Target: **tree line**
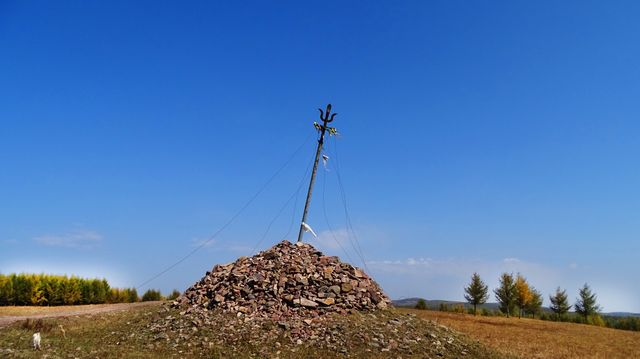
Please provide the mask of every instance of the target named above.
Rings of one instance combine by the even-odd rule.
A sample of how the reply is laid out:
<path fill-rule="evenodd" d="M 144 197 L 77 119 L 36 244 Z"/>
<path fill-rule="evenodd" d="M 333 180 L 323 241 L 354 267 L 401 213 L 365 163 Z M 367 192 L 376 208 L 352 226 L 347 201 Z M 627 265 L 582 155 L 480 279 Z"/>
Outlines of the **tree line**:
<path fill-rule="evenodd" d="M 566 290 L 559 287 L 549 297 L 551 314 L 542 311 L 543 298 L 541 293 L 528 283 L 527 279 L 519 273 L 515 277 L 510 273 L 503 273 L 500 278 L 498 288 L 493 289 L 493 293 L 498 304 L 500 312 L 508 317 L 517 315 L 519 317 L 530 315 L 533 319 L 538 315 L 539 319 L 561 321 L 569 321 L 628 330 L 640 330 L 640 318 L 630 317 L 621 318 L 601 315 L 601 307 L 597 303 L 597 297 L 586 282 L 579 290 L 578 296 L 574 304 L 570 304 Z M 476 315 L 478 305 L 485 304 L 489 297 L 489 288 L 482 280 L 478 273 L 474 273 L 468 286 L 464 288 L 465 293 L 464 297 L 473 308 L 472 313 Z M 569 312 L 573 308 L 575 312 Z"/>
<path fill-rule="evenodd" d="M 485 316 L 499 315 L 504 316 L 529 316 L 543 320 L 561 321 L 596 325 L 625 330 L 640 331 L 640 317 L 632 316 L 625 317 L 601 315 L 601 307 L 597 303 L 597 296 L 586 283 L 579 289 L 577 298 L 574 304 L 570 305 L 567 291 L 558 287 L 549 297 L 550 304 L 548 310 L 542 310 L 543 297 L 539 291 L 529 284 L 525 277 L 518 273 L 515 277 L 509 273 L 503 273 L 500 277 L 499 285 L 493 292 L 498 305 L 498 310 L 489 310 L 485 307 L 481 308 L 480 313 Z M 438 310 L 442 311 L 478 315 L 478 306 L 486 303 L 490 294 L 488 286 L 484 283 L 478 274 L 474 273 L 468 286 L 464 287 L 464 297 L 471 307 L 467 308 L 462 304 L 450 303 L 440 303 Z M 415 306 L 416 309 L 428 309 L 425 299 L 420 299 Z"/>
<path fill-rule="evenodd" d="M 541 312 L 543 301 L 542 294 L 531 285 L 524 276 L 519 273 L 514 277 L 512 273 L 503 273 L 500 278 L 498 287 L 493 292 L 498 303 L 500 311 L 508 317 L 514 315 L 520 317 L 528 315 L 534 317 Z M 596 302 L 596 294 L 592 292 L 587 283 L 579 291 L 579 295 L 574 305 L 575 313 L 581 316 L 587 322 L 599 314 L 601 308 Z M 468 286 L 464 288 L 465 298 L 474 308 L 474 315 L 478 305 L 486 303 L 489 297 L 488 286 L 483 282 L 478 273 L 474 273 Z M 557 320 L 565 319 L 572 307 L 569 303 L 566 291 L 558 287 L 555 293 L 549 296 L 550 304 L 550 310 L 554 313 Z"/>
<path fill-rule="evenodd" d="M 121 303 L 127 303 L 150 300 L 164 300 L 159 290 L 150 289 L 140 298 L 135 288 L 112 288 L 106 279 L 88 279 L 75 276 L 19 273 L 21 274 L 0 274 L 0 306 L 10 306 L 14 305 L 27 306 L 52 306 L 86 304 Z M 180 293 L 175 289 L 167 299 L 176 298 Z"/>

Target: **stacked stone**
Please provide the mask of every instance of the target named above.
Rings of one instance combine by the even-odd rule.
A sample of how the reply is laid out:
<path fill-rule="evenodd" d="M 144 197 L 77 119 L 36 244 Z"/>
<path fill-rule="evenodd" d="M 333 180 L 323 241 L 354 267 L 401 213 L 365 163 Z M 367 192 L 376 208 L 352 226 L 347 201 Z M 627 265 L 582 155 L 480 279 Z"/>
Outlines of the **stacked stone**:
<path fill-rule="evenodd" d="M 314 318 L 328 312 L 334 312 L 343 314 L 356 311 L 370 311 L 386 308 L 391 302 L 375 281 L 362 270 L 340 261 L 338 257 L 325 255 L 309 244 L 300 242 L 293 244 L 285 240 L 271 248 L 252 257 L 241 257 L 233 263 L 222 265 L 217 265 L 200 280 L 184 292 L 173 304 L 178 307 L 186 307 L 188 312 L 192 310 L 220 310 L 225 313 L 235 313 L 238 317 L 255 318 L 268 318 L 276 321 L 289 318 Z"/>

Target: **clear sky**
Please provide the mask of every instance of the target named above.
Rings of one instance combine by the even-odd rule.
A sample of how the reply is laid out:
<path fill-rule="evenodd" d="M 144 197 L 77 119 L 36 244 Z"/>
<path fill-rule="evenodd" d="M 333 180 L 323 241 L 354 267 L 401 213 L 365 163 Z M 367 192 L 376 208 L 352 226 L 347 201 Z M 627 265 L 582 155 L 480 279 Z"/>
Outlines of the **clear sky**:
<path fill-rule="evenodd" d="M 605 311 L 640 311 L 640 108 L 640 4 L 635 1 L 496 1 L 488 3 L 449 0 L 405 2 L 208 2 L 46 2 L 4 1 L 0 3 L 0 272 L 37 271 L 105 277 L 115 286 L 136 286 L 190 252 L 224 225 L 295 152 L 293 159 L 232 225 L 183 263 L 142 288 L 185 289 L 214 265 L 250 254 L 274 219 L 258 249 L 266 249 L 283 238 L 295 240 L 307 178 L 303 177 L 315 150 L 313 121 L 318 119 L 317 109 L 331 102 L 338 115 L 334 123 L 342 135 L 327 141 L 328 167 L 320 169 L 308 221 L 321 239 L 304 238 L 326 252 L 363 265 L 352 248 L 337 176 L 342 179 L 350 218 L 369 271 L 393 298 L 420 296 L 431 299 L 463 300 L 463 287 L 477 270 L 493 290 L 502 271 L 520 272 L 546 296 L 561 285 L 573 300 L 583 283 L 590 283 Z"/>

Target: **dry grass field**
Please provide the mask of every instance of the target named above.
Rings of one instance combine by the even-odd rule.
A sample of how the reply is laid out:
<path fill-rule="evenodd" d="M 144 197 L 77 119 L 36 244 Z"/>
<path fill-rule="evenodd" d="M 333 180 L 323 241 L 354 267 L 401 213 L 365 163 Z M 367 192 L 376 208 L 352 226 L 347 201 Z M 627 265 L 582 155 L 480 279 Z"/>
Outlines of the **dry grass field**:
<path fill-rule="evenodd" d="M 257 348 L 231 347 L 231 343 L 212 346 L 205 338 L 212 337 L 211 328 L 200 328 L 197 336 L 187 341 L 179 341 L 172 332 L 162 339 L 148 330 L 148 324 L 167 315 L 159 310 L 161 304 L 157 303 L 130 305 L 42 308 L 0 308 L 0 320 L 20 316 L 21 320 L 0 328 L 0 357 L 33 358 L 46 356 L 55 357 L 89 357 L 112 358 L 135 357 L 139 358 L 196 357 L 222 358 L 233 357 L 248 357 L 257 354 Z M 504 357 L 537 358 L 640 358 L 640 333 L 569 323 L 559 323 L 528 319 L 474 316 L 463 314 L 407 309 L 399 309 L 386 314 L 405 316 L 410 314 L 454 329 L 487 347 L 487 351 L 478 350 L 473 356 L 482 353 L 481 357 L 494 358 Z M 283 346 L 276 356 L 283 358 L 333 357 L 339 354 L 300 347 L 287 352 Z M 366 346 L 350 346 L 348 357 L 389 357 L 390 353 L 380 352 Z M 35 331 L 41 331 L 43 335 L 43 352 L 34 352 L 30 347 L 30 336 Z M 419 350 L 401 357 L 436 357 Z M 452 351 L 441 353 L 440 357 L 458 357 Z M 354 328 L 355 332 L 362 332 L 365 328 L 356 323 Z M 469 342 L 459 336 L 454 343 Z M 59 325 L 64 325 L 66 335 L 60 330 Z M 345 318 L 349 324 L 355 318 Z M 274 343 L 263 343 L 274 348 Z M 30 318 L 28 322 L 24 321 L 25 315 Z M 409 327 L 406 334 L 413 333 Z"/>
<path fill-rule="evenodd" d="M 111 310 L 124 309 L 132 307 L 130 306 L 151 305 L 154 303 L 152 302 L 139 302 L 131 304 L 129 303 L 107 304 L 93 304 L 85 305 L 63 306 L 54 306 L 50 307 L 42 306 L 6 306 L 0 307 L 0 317 L 25 316 L 55 316 L 58 314 L 65 315 L 69 315 L 69 313 L 77 313 L 81 314 L 85 313 L 89 314 L 106 309 Z"/>
<path fill-rule="evenodd" d="M 32 310 L 18 307 L 14 308 L 6 307 L 0 308 L 2 315 L 29 314 L 29 319 L 15 322 L 0 328 L 0 358 L 124 358 L 128 357 L 145 358 L 158 358 L 171 357 L 171 352 L 165 348 L 145 347 L 149 342 L 146 338 L 135 334 L 140 332 L 148 320 L 157 310 L 157 305 L 137 305 L 125 304 L 121 305 L 78 306 L 78 307 L 63 306 L 55 308 L 40 308 Z M 31 334 L 38 331 L 42 334 L 42 351 L 34 351 L 31 346 Z M 118 310 L 104 310 L 114 308 Z M 60 324 L 65 331 L 61 331 Z"/>
<path fill-rule="evenodd" d="M 151 328 L 156 323 L 165 323 L 168 317 L 179 317 L 179 311 L 170 309 L 157 302 L 149 305 L 100 306 L 100 309 L 118 308 L 114 310 L 85 311 L 81 314 L 76 314 L 80 307 L 55 307 L 55 316 L 49 317 L 46 309 L 34 310 L 25 310 L 18 308 L 0 308 L 0 312 L 7 314 L 27 313 L 31 316 L 0 327 L 0 358 L 225 358 L 270 358 L 291 359 L 314 358 L 405 358 L 473 358 L 500 359 L 509 357 L 487 348 L 459 333 L 413 316 L 393 310 L 370 314 L 358 314 L 335 317 L 330 325 L 337 332 L 343 333 L 346 340 L 337 350 L 319 345 L 322 340 L 298 343 L 289 341 L 283 330 L 280 336 L 263 338 L 262 333 L 270 328 L 247 326 L 246 330 L 241 330 L 238 323 L 232 331 L 225 326 L 234 321 L 222 318 L 208 326 L 195 323 L 190 319 L 182 320 L 189 326 L 185 327 L 175 322 L 157 332 Z M 34 332 L 40 332 L 42 336 L 42 350 L 34 351 L 31 345 L 31 337 Z M 363 335 L 368 340 L 361 340 Z"/>
<path fill-rule="evenodd" d="M 32 306 L 6 306 L 0 307 L 0 328 L 16 321 L 28 319 L 35 319 L 84 315 L 94 314 L 108 312 L 127 310 L 134 307 L 154 305 L 159 302 L 139 302 L 137 303 L 99 304 L 89 305 L 63 306 L 46 307 Z"/>
<path fill-rule="evenodd" d="M 640 332 L 633 332 L 578 324 L 553 322 L 530 319 L 472 316 L 473 315 L 423 310 L 399 309 L 403 312 L 414 313 L 422 318 L 434 321 L 462 332 L 504 354 L 513 355 L 524 358 L 640 358 Z"/>

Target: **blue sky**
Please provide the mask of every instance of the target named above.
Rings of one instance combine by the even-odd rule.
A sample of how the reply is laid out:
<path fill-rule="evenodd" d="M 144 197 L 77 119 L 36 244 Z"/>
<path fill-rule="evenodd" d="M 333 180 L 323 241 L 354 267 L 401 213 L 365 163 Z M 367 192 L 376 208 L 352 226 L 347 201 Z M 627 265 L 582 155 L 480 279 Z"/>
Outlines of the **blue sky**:
<path fill-rule="evenodd" d="M 265 249 L 284 238 L 295 240 L 296 229 L 307 181 L 305 171 L 313 154 L 317 109 L 331 102 L 338 115 L 334 123 L 342 135 L 327 142 L 328 169 L 320 169 L 308 220 L 321 239 L 304 238 L 326 252 L 362 265 L 351 245 L 355 238 L 347 229 L 337 176 L 341 177 L 352 224 L 369 271 L 393 298 L 421 296 L 431 299 L 463 300 L 463 287 L 476 270 L 493 289 L 501 271 L 520 272 L 547 297 L 559 285 L 574 298 L 584 282 L 590 283 L 606 311 L 639 311 L 640 159 L 640 24 L 640 6 L 633 1 L 495 2 L 489 4 L 455 1 L 367 3 L 361 2 L 195 3 L 143 2 L 13 2 L 0 5 L 0 271 L 52 272 L 105 277 L 118 286 L 136 286 L 193 250 L 225 224 L 302 144 L 302 149 L 236 221 L 188 260 L 142 288 L 185 289 L 215 264 L 250 254 L 273 219 L 273 224 L 257 249 Z"/>

